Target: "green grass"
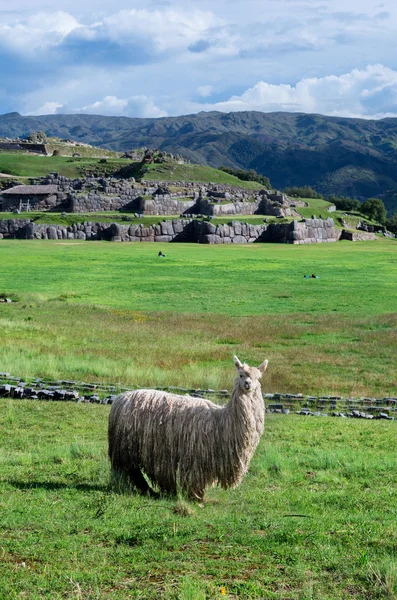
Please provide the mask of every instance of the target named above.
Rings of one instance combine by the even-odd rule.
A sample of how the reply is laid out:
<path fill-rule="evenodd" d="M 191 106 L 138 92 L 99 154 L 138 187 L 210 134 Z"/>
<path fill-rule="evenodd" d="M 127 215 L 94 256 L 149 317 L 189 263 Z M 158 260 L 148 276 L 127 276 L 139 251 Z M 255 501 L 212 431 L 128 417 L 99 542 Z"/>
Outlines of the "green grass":
<path fill-rule="evenodd" d="M 103 169 L 105 171 L 116 170 L 127 165 L 131 165 L 131 161 L 127 159 L 109 157 L 105 164 L 99 163 L 100 159 L 87 156 L 78 157 L 58 156 L 38 156 L 26 154 L 0 152 L 0 173 L 22 177 L 39 177 L 55 171 L 70 178 L 79 177 L 82 171 Z M 163 163 L 161 164 L 145 165 L 143 178 L 149 180 L 174 181 L 191 181 L 208 182 L 231 185 L 253 190 L 258 190 L 264 187 L 255 182 L 246 182 L 224 172 L 207 166 L 192 164 L 183 165 Z M 79 148 L 75 148 L 74 152 L 79 152 Z"/>
<path fill-rule="evenodd" d="M 60 174 L 70 178 L 75 178 L 81 176 L 79 168 L 93 168 L 97 167 L 112 168 L 110 167 L 119 168 L 129 163 L 128 159 L 117 159 L 109 158 L 104 166 L 99 163 L 99 159 L 91 158 L 87 158 L 56 156 L 38 156 L 25 154 L 11 153 L 0 153 L 0 172 L 14 176 L 27 177 L 36 177 L 45 176 L 51 172 L 59 172 Z"/>
<path fill-rule="evenodd" d="M 335 212 L 329 213 L 327 210 L 328 207 L 332 205 L 332 203 L 322 199 L 304 198 L 296 199 L 308 203 L 308 207 L 297 207 L 297 211 L 305 218 L 310 218 L 314 215 L 318 218 L 320 214 L 324 219 L 330 217 L 335 219 Z"/>
<path fill-rule="evenodd" d="M 253 363 L 268 358 L 271 366 L 264 385 L 266 391 L 366 395 L 395 395 L 397 245 L 392 239 L 353 244 L 348 242 L 310 246 L 296 246 L 263 244 L 244 246 L 213 246 L 145 243 L 127 244 L 2 240 L 0 244 L 0 291 L 21 301 L 11 304 L 0 304 L 0 324 L 2 335 L 0 350 L 0 370 L 23 376 L 39 376 L 103 381 L 142 386 L 169 385 L 221 388 L 230 388 L 230 360 L 235 353 Z M 303 274 L 319 274 L 320 279 L 304 279 Z M 167 256 L 163 260 L 157 256 L 160 248 Z"/>
<path fill-rule="evenodd" d="M 279 600 L 342 600 L 395 599 L 397 595 L 395 487 L 397 483 L 396 423 L 333 420 L 271 415 L 266 420 L 265 432 L 242 485 L 234 490 L 208 489 L 204 507 L 168 498 L 153 500 L 133 494 L 120 494 L 111 487 L 106 452 L 106 434 L 108 407 L 102 406 L 2 400 L 0 404 L 0 547 L 1 551 L 0 598 L 38 600 L 43 598 L 120 599 L 127 598 L 181 600 L 228 598 Z"/>
<path fill-rule="evenodd" d="M 163 163 L 165 164 L 153 164 L 145 165 L 145 172 L 142 179 L 149 180 L 174 181 L 198 181 L 232 185 L 252 190 L 258 190 L 263 189 L 263 186 L 256 182 L 244 181 L 217 169 L 207 166 L 196 164 L 186 164 L 180 165 Z"/>
<path fill-rule="evenodd" d="M 73 156 L 73 154 L 78 153 L 81 157 L 90 158 L 112 158 L 119 159 L 122 155 L 122 153 L 109 150 L 105 148 L 93 146 L 74 146 L 63 143 L 58 140 L 50 138 L 46 144 L 47 151 L 50 152 L 58 151 L 61 156 Z"/>

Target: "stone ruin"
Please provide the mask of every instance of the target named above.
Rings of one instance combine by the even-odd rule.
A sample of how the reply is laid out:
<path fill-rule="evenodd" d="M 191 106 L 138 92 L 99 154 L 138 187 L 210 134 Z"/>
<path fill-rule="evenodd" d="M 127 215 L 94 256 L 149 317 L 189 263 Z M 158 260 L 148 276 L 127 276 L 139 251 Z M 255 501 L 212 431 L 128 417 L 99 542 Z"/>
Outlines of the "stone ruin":
<path fill-rule="evenodd" d="M 93 241 L 104 240 L 116 242 L 183 242 L 207 244 L 236 244 L 259 243 L 263 242 L 300 244 L 334 242 L 339 238 L 340 233 L 335 230 L 333 218 L 323 219 L 310 219 L 285 223 L 274 223 L 258 225 L 251 225 L 234 220 L 227 224 L 216 225 L 208 221 L 200 221 L 196 219 L 181 219 L 167 220 L 146 227 L 141 224 L 128 224 L 85 222 L 68 226 L 39 224 L 29 219 L 14 219 L 0 220 L 0 238 L 71 240 L 84 240 Z"/>
<path fill-rule="evenodd" d="M 100 178 L 90 177 L 71 179 L 53 173 L 46 177 L 32 180 L 32 186 L 24 186 L 36 189 L 36 195 L 32 195 L 31 208 L 37 210 L 53 210 L 82 213 L 120 210 L 155 216 L 171 216 L 181 214 L 198 214 L 208 216 L 233 216 L 259 214 L 278 217 L 300 217 L 295 207 L 306 206 L 304 202 L 296 201 L 277 191 L 263 189 L 258 191 L 221 184 L 176 181 L 170 182 L 142 180 L 139 184 L 133 179 Z M 53 191 L 51 202 L 39 202 L 37 196 L 38 186 L 50 186 Z M 8 210 L 17 210 L 21 200 L 15 192 L 11 193 L 13 202 L 11 202 L 5 189 L 2 195 Z M 21 192 L 21 196 L 27 197 Z"/>

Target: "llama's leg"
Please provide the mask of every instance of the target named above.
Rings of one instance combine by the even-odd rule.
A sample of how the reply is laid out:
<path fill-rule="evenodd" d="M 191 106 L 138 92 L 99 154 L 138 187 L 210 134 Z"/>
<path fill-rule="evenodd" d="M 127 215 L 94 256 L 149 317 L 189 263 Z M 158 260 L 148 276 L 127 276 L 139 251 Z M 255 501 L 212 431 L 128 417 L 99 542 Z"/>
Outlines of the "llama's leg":
<path fill-rule="evenodd" d="M 132 485 L 138 489 L 141 493 L 148 493 L 152 492 L 152 491 L 146 480 L 143 475 L 139 468 L 135 469 L 131 468 L 128 471 L 128 477 Z"/>

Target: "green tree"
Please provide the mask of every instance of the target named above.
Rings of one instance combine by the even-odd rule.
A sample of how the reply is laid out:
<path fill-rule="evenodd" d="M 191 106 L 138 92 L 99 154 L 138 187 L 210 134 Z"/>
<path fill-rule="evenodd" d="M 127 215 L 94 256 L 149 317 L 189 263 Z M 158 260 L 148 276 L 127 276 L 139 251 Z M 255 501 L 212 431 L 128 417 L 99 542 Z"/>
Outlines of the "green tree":
<path fill-rule="evenodd" d="M 385 223 L 387 215 L 386 209 L 384 204 L 382 200 L 378 198 L 370 198 L 361 204 L 361 213 L 365 215 L 369 218 L 380 223 Z"/>
<path fill-rule="evenodd" d="M 392 232 L 396 234 L 397 234 L 397 213 L 393 213 L 388 219 L 387 217 L 385 224 L 387 229 Z"/>

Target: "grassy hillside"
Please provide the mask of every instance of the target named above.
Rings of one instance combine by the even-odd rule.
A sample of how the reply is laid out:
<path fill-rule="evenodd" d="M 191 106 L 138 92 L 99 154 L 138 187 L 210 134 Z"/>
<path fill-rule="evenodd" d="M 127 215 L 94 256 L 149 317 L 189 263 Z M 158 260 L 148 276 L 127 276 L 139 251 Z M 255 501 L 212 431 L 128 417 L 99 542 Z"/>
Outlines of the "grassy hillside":
<path fill-rule="evenodd" d="M 303 418 L 295 416 L 268 415 L 263 437 L 242 485 L 234 490 L 209 489 L 204 507 L 169 498 L 151 499 L 134 494 L 119 494 L 109 485 L 106 434 L 109 406 L 3 400 L 0 405 L 0 454 L 1 546 L 0 597 L 9 599 L 26 597 L 32 600 L 69 598 L 123 600 L 127 598 L 176 600 L 235 599 L 302 600 L 312 598 L 324 600 L 368 599 L 391 600 L 397 595 L 395 554 L 396 524 L 391 496 L 397 482 L 396 423 Z"/>
<path fill-rule="evenodd" d="M 275 187 L 281 189 L 291 186 L 311 185 L 323 193 L 368 197 L 386 193 L 397 187 L 397 119 L 364 120 L 295 113 L 262 113 L 253 111 L 226 114 L 214 112 L 183 116 L 154 119 L 133 119 L 125 117 L 105 117 L 93 115 L 54 115 L 35 117 L 23 117 L 16 113 L 0 116 L 0 136 L 24 136 L 33 131 L 44 130 L 48 135 L 74 139 L 116 150 L 125 150 L 145 146 L 183 155 L 194 163 L 248 169 L 252 168 L 269 177 Z M 397 205 L 392 199 L 391 210 L 397 209 Z"/>
<path fill-rule="evenodd" d="M 181 165 L 164 163 L 166 164 L 149 164 L 144 167 L 143 178 L 147 180 L 176 181 L 190 181 L 207 182 L 231 185 L 253 190 L 258 190 L 263 189 L 263 186 L 256 182 L 241 180 L 234 176 L 220 170 L 212 168 L 208 166 L 196 164 L 185 164 Z"/>
<path fill-rule="evenodd" d="M 24 178 L 44 176 L 54 171 L 71 178 L 80 176 L 85 172 L 91 171 L 110 175 L 126 168 L 125 176 L 133 176 L 149 180 L 174 181 L 191 181 L 208 182 L 231 185 L 254 190 L 263 189 L 261 185 L 255 182 L 243 181 L 232 175 L 205 165 L 187 164 L 180 165 L 175 162 L 159 164 L 150 164 L 142 167 L 140 163 L 132 163 L 129 159 L 115 158 L 107 158 L 105 164 L 99 159 L 89 157 L 43 156 L 15 153 L 6 153 L 0 152 L 0 173 Z"/>
<path fill-rule="evenodd" d="M 55 138 L 49 138 L 46 144 L 47 151 L 50 155 L 54 152 L 59 153 L 60 156 L 67 156 L 71 157 L 76 153 L 85 158 L 113 158 L 117 159 L 120 158 L 122 153 L 100 147 L 92 146 L 76 146 L 61 142 Z"/>
<path fill-rule="evenodd" d="M 58 156 L 40 156 L 16 153 L 0 153 L 0 173 L 16 176 L 24 178 L 44 176 L 51 172 L 58 172 L 62 175 L 72 178 L 81 176 L 81 169 L 103 169 L 116 170 L 129 163 L 128 159 L 118 159 L 108 158 L 106 164 L 100 164 L 100 159 Z"/>

